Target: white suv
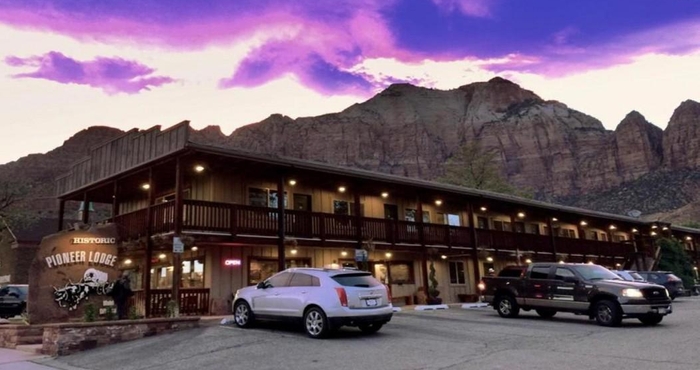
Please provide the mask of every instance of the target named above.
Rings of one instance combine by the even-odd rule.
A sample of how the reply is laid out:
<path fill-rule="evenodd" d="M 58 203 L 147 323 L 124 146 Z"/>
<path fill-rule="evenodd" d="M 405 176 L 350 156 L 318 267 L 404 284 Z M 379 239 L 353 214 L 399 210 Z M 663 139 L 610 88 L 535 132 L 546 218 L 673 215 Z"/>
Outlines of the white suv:
<path fill-rule="evenodd" d="M 239 327 L 246 328 L 251 326 L 255 320 L 297 320 L 303 322 L 306 333 L 313 338 L 325 337 L 342 326 L 356 326 L 365 333 L 375 333 L 385 324 L 391 320 L 393 312 L 388 288 L 373 277 L 369 272 L 353 270 L 302 268 L 291 268 L 276 274 L 255 286 L 239 289 L 236 293 L 233 305 L 233 313 L 235 322 Z"/>

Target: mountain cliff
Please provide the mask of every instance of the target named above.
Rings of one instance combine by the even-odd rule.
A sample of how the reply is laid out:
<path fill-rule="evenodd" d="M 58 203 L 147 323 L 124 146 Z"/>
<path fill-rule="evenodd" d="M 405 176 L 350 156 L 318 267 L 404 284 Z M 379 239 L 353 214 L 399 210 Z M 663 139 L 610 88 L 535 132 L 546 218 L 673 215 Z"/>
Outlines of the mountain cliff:
<path fill-rule="evenodd" d="M 191 140 L 203 143 L 312 160 L 406 176 L 433 179 L 443 175 L 443 164 L 465 144 L 476 142 L 486 151 L 493 153 L 493 161 L 513 186 L 532 190 L 537 198 L 620 213 L 640 207 L 645 214 L 664 212 L 669 214 L 700 200 L 695 196 L 694 171 L 700 171 L 700 103 L 689 100 L 682 103 L 674 112 L 665 131 L 657 128 L 636 111 L 630 112 L 613 131 L 605 129 L 599 120 L 571 108 L 560 102 L 543 100 L 536 94 L 502 78 L 495 78 L 487 82 L 477 82 L 446 91 L 396 83 L 365 102 L 352 105 L 341 112 L 312 117 L 290 118 L 277 113 L 260 122 L 241 127 L 227 137 L 217 125 L 191 131 Z M 86 154 L 89 146 L 121 135 L 124 131 L 103 127 L 92 127 L 77 134 L 54 151 L 25 157 L 0 167 L 0 176 L 27 180 L 38 188 L 33 195 L 49 197 L 53 179 Z"/>

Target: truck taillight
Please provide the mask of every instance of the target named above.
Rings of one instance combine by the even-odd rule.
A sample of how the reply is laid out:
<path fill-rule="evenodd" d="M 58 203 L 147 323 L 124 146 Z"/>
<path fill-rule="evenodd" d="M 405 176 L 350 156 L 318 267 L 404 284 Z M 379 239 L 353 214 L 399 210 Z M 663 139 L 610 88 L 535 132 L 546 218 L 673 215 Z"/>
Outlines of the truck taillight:
<path fill-rule="evenodd" d="M 346 307 L 348 306 L 348 302 L 347 295 L 345 289 L 340 287 L 336 287 L 335 289 L 342 307 Z"/>
<path fill-rule="evenodd" d="M 482 281 L 480 281 L 477 286 L 480 291 L 484 291 L 486 288 L 486 284 Z"/>
<path fill-rule="evenodd" d="M 387 292 L 388 302 L 389 303 L 393 302 L 392 301 L 392 298 L 391 291 L 389 286 L 385 284 L 384 286 L 385 286 Z"/>

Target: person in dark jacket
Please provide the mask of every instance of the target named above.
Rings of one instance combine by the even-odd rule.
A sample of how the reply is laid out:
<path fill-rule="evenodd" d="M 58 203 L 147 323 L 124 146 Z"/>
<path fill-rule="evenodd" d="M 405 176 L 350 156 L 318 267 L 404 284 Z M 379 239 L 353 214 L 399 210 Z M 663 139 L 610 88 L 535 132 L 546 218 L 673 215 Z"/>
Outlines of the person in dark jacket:
<path fill-rule="evenodd" d="M 112 289 L 110 296 L 112 297 L 117 308 L 117 313 L 118 319 L 127 319 L 128 302 L 130 297 L 134 294 L 131 288 L 130 280 L 128 272 L 124 271 L 120 278 L 116 281 Z"/>

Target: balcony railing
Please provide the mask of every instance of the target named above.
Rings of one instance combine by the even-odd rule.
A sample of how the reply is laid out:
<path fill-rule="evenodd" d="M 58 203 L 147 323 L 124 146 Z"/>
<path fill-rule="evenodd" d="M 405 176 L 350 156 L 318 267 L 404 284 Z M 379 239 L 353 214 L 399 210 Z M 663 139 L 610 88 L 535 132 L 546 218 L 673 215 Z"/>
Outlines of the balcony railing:
<path fill-rule="evenodd" d="M 136 311 L 139 315 L 145 315 L 145 306 L 150 303 L 150 312 L 151 316 L 167 316 L 168 303 L 171 299 L 173 292 L 169 289 L 152 289 L 150 292 L 150 298 L 147 302 L 145 291 L 141 290 L 137 290 L 131 300 L 131 304 L 135 307 Z M 182 288 L 179 290 L 180 302 L 179 314 L 184 315 L 209 315 L 209 310 L 210 290 L 207 288 L 200 288 L 196 289 L 188 288 Z"/>
<path fill-rule="evenodd" d="M 364 217 L 358 218 L 354 216 L 292 210 L 284 210 L 285 235 L 292 237 L 330 241 L 356 241 L 360 239 L 392 244 L 420 244 L 419 224 L 414 222 Z M 272 208 L 192 200 L 184 200 L 182 226 L 184 232 L 203 232 L 233 235 L 278 236 L 278 210 Z M 551 236 L 482 229 L 476 229 L 477 246 L 502 251 L 552 253 Z M 622 256 L 634 252 L 632 244 L 559 237 L 555 237 L 555 245 L 558 254 L 574 254 L 594 256 Z M 471 228 L 438 224 L 424 223 L 423 228 L 423 244 L 430 245 L 472 247 Z M 116 216 L 113 220 L 118 226 L 123 239 L 136 238 L 147 235 L 147 209 Z M 173 232 L 175 228 L 175 208 L 174 201 L 151 206 L 151 228 L 153 234 Z"/>

